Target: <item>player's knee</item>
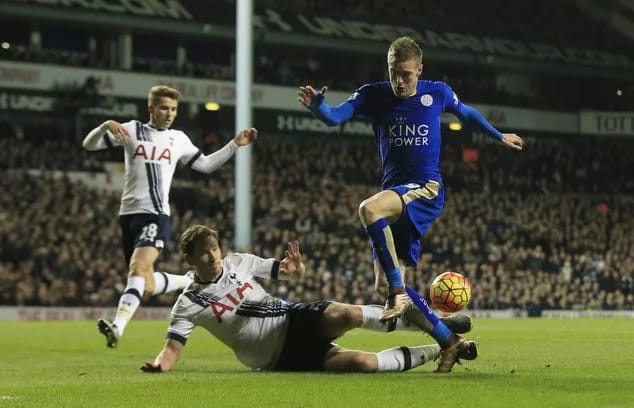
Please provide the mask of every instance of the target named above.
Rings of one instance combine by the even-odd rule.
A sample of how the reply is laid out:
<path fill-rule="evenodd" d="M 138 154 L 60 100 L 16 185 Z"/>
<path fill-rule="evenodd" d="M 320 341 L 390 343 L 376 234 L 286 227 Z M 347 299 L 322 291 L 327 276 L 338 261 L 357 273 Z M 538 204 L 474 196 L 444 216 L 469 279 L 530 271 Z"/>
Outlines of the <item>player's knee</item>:
<path fill-rule="evenodd" d="M 152 272 L 152 267 L 149 263 L 141 261 L 131 261 L 129 268 L 129 277 L 136 276 L 143 277 L 147 278 Z"/>
<path fill-rule="evenodd" d="M 133 260 L 130 264 L 128 274 L 128 278 L 135 277 L 141 277 L 145 279 L 144 290 L 144 294 L 153 294 L 155 287 L 153 272 L 153 265 L 142 261 L 135 261 Z"/>
<path fill-rule="evenodd" d="M 359 218 L 366 226 L 374 221 L 379 218 L 379 214 L 378 214 L 377 210 L 370 200 L 364 200 L 359 206 L 358 210 Z"/>
<path fill-rule="evenodd" d="M 363 318 L 362 312 L 360 308 L 352 305 L 346 305 L 334 302 L 324 311 L 326 319 L 338 327 L 348 329 L 360 326 L 362 322 Z"/>
<path fill-rule="evenodd" d="M 351 371 L 359 372 L 364 373 L 372 373 L 377 371 L 378 367 L 378 363 L 376 355 L 372 353 L 363 353 L 356 353 L 351 359 L 350 364 Z"/>
<path fill-rule="evenodd" d="M 347 327 L 359 327 L 363 322 L 363 314 L 361 308 L 354 306 L 350 305 L 343 310 L 341 320 Z"/>

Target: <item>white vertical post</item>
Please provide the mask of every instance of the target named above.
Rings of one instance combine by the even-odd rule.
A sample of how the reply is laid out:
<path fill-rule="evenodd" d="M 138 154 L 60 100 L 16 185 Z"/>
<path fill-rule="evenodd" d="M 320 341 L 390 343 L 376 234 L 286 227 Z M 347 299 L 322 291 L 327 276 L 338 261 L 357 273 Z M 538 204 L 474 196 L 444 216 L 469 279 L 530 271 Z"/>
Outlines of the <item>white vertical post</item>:
<path fill-rule="evenodd" d="M 252 24 L 253 4 L 252 0 L 236 0 L 236 102 L 235 106 L 236 110 L 235 117 L 236 131 L 247 128 L 252 127 L 251 95 L 252 81 L 253 50 L 252 41 Z M 236 154 L 236 163 L 235 182 L 236 186 L 235 205 L 235 244 L 237 249 L 245 250 L 250 249 L 252 229 L 252 200 L 251 195 L 252 173 L 252 145 L 241 147 Z"/>

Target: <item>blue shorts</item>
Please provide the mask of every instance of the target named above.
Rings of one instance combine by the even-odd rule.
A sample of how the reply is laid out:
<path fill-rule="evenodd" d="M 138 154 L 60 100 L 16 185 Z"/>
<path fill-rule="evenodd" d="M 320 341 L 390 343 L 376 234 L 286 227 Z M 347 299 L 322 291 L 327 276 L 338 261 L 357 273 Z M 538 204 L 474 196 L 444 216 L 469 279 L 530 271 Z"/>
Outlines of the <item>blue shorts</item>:
<path fill-rule="evenodd" d="M 164 247 L 164 243 L 167 239 L 171 231 L 171 222 L 169 216 L 162 214 L 158 215 L 154 214 L 128 214 L 119 216 L 120 225 L 123 238 L 123 247 L 126 263 L 128 265 L 133 252 L 135 248 L 151 246 L 156 248 L 160 251 Z"/>
<path fill-rule="evenodd" d="M 282 371 L 323 371 L 326 356 L 329 350 L 334 346 L 332 342 L 335 338 L 324 338 L 321 332 L 323 314 L 325 310 L 332 302 L 328 301 L 316 301 L 314 302 L 293 304 L 288 312 L 289 321 L 284 345 L 275 369 Z"/>
<path fill-rule="evenodd" d="M 400 197 L 403 204 L 403 213 L 397 221 L 390 225 L 398 258 L 404 260 L 407 266 L 415 267 L 419 258 L 421 237 L 441 214 L 444 207 L 444 189 L 441 183 L 431 180 L 424 185 L 412 183 L 387 188 L 397 193 Z"/>

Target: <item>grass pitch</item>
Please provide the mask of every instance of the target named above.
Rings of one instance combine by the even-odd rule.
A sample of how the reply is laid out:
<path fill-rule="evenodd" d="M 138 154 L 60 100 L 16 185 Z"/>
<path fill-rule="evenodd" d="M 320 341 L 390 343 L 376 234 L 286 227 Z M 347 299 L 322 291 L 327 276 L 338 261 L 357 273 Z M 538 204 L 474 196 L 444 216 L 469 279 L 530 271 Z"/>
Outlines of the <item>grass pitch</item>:
<path fill-rule="evenodd" d="M 151 361 L 162 347 L 167 321 L 132 321 L 117 350 L 106 349 L 104 338 L 98 333 L 95 322 L 0 322 L 0 407 L 274 407 L 394 407 L 399 406 L 436 407 L 634 407 L 634 319 L 479 319 L 469 337 L 480 342 L 479 359 L 455 367 L 450 375 L 433 374 L 435 364 L 428 364 L 408 372 L 375 374 L 280 373 L 252 372 L 237 361 L 230 350 L 199 328 L 192 335 L 175 370 L 167 374 L 147 374 L 139 372 L 138 367 L 143 361 Z M 434 342 L 430 337 L 412 332 L 382 334 L 356 329 L 338 341 L 343 346 L 373 351 L 404 345 L 428 344 Z"/>

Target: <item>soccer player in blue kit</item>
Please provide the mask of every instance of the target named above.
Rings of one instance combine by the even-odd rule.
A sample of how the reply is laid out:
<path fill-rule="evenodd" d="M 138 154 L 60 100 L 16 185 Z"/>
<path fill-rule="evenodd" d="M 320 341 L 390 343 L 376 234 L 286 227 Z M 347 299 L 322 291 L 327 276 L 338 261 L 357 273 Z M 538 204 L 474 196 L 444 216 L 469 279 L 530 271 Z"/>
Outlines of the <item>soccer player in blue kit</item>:
<path fill-rule="evenodd" d="M 330 126 L 335 126 L 357 115 L 371 119 L 382 167 L 382 191 L 363 201 L 359 207 L 359 216 L 372 245 L 377 291 L 387 282 L 387 299 L 381 321 L 394 322 L 411 303 L 404 284 L 404 272 L 416 266 L 420 247 L 420 238 L 440 215 L 444 205 L 444 189 L 439 168 L 441 141 L 440 114 L 445 111 L 453 113 L 464 123 L 495 138 L 512 150 L 522 150 L 524 142 L 517 134 L 499 132 L 476 110 L 462 103 L 450 87 L 446 83 L 419 79 L 423 71 L 422 50 L 411 37 L 400 37 L 392 42 L 387 53 L 389 81 L 366 84 L 357 89 L 348 100 L 334 107 L 325 103 L 326 85 L 319 92 L 309 85 L 299 87 L 298 101 L 313 112 L 314 116 Z M 424 299 L 418 298 L 416 303 L 423 306 L 423 312 L 436 329 L 434 338 L 448 350 L 464 341 L 449 330 L 429 308 Z M 455 362 L 453 356 L 447 356 L 447 368 L 438 367 L 441 371 L 450 370 Z"/>

